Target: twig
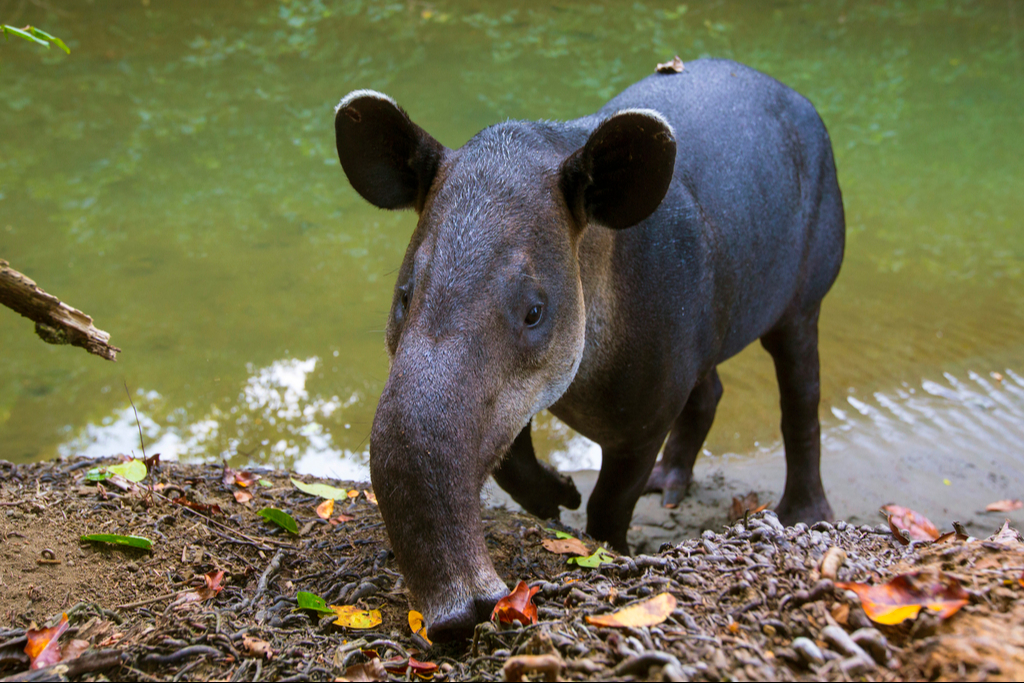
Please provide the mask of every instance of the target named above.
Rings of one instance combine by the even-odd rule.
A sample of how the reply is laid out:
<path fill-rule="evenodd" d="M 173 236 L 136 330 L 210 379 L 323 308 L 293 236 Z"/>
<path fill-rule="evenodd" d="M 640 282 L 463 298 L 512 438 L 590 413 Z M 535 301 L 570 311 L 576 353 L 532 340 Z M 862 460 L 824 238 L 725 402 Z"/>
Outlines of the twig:
<path fill-rule="evenodd" d="M 74 659 L 40 669 L 23 672 L 1 679 L 0 682 L 26 682 L 64 680 L 77 677 L 83 674 L 109 668 L 119 664 L 122 656 L 122 650 L 99 650 L 101 651 L 88 652 Z"/>
<path fill-rule="evenodd" d="M 134 413 L 140 437 L 140 443 L 144 461 L 146 458 L 143 435 L 141 428 L 141 424 L 138 417 L 137 411 L 131 396 L 126 380 L 124 380 L 124 386 Z"/>
<path fill-rule="evenodd" d="M 33 280 L 10 267 L 7 261 L 0 259 L 0 303 L 36 322 L 36 334 L 46 342 L 54 344 L 69 344 L 83 348 L 91 353 L 116 362 L 116 356 L 122 349 L 109 344 L 110 334 L 94 327 L 93 320 L 89 315 L 62 302 L 56 297 L 39 288 Z"/>

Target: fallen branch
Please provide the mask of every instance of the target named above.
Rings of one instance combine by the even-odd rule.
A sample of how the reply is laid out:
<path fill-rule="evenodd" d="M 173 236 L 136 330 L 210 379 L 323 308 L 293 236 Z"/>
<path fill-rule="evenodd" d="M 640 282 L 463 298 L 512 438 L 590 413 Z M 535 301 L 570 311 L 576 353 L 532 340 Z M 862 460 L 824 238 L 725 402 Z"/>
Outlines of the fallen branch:
<path fill-rule="evenodd" d="M 1 683 L 67 680 L 88 673 L 99 671 L 117 666 L 121 663 L 122 651 L 112 649 L 87 652 L 74 659 L 66 661 L 41 669 L 27 671 L 0 679 Z"/>
<path fill-rule="evenodd" d="M 90 316 L 62 302 L 56 297 L 40 289 L 34 281 L 10 267 L 7 261 L 0 259 L 0 303 L 36 322 L 36 334 L 44 341 L 53 344 L 70 344 L 84 348 L 89 352 L 116 362 L 116 354 L 122 350 L 109 344 L 110 334 L 95 327 Z"/>

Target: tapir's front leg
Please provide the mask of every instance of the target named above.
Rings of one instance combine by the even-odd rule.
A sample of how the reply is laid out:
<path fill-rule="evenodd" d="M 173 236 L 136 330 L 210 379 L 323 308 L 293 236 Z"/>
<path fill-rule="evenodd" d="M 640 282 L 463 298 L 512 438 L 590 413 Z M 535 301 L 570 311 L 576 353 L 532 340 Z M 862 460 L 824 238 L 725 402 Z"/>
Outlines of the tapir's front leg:
<path fill-rule="evenodd" d="M 635 506 L 653 469 L 655 461 L 665 436 L 663 431 L 656 439 L 623 447 L 602 449 L 602 465 L 595 488 L 588 501 L 587 512 L 588 519 L 587 532 L 596 539 L 606 541 L 618 552 L 628 554 L 627 533 Z"/>
<path fill-rule="evenodd" d="M 559 505 L 570 509 L 577 509 L 581 503 L 581 496 L 570 477 L 559 474 L 553 467 L 537 460 L 531 438 L 531 420 L 515 439 L 509 451 L 492 474 L 497 484 L 528 512 L 543 519 L 559 518 Z"/>

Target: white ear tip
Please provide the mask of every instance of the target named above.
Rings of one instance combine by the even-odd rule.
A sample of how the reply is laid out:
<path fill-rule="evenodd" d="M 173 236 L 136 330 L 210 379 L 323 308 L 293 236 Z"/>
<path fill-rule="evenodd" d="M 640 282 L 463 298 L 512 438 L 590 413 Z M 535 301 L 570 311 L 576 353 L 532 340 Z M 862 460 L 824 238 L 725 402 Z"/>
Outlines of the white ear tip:
<path fill-rule="evenodd" d="M 335 108 L 335 113 L 346 107 L 357 99 L 366 98 L 373 98 L 385 101 L 398 108 L 397 102 L 387 95 L 374 90 L 364 89 L 359 89 L 351 92 L 341 99 L 339 103 Z"/>
<path fill-rule="evenodd" d="M 653 119 L 667 128 L 674 139 L 675 133 L 673 127 L 665 117 L 659 112 L 655 110 L 647 108 L 633 108 L 631 109 L 624 109 L 617 112 L 608 118 L 613 118 L 620 115 L 631 114 L 639 114 Z"/>

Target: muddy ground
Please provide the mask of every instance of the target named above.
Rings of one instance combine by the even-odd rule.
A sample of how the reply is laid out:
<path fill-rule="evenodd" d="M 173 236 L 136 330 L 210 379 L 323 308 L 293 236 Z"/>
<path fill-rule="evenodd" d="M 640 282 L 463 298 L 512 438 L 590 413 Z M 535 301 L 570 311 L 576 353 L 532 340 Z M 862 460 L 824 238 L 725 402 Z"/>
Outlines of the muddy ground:
<path fill-rule="evenodd" d="M 390 680 L 414 680 L 409 658 L 438 665 L 433 680 L 501 680 L 519 664 L 534 681 L 546 674 L 529 666 L 546 664 L 564 680 L 785 680 L 924 679 L 1021 680 L 1024 675 L 1024 544 L 1012 530 L 988 539 L 900 545 L 884 525 L 824 524 L 783 528 L 771 513 L 759 513 L 687 540 L 589 569 L 574 567 L 542 546 L 552 524 L 493 507 L 485 510 L 487 541 L 499 573 L 511 586 L 521 579 L 536 587 L 539 623 L 529 627 L 480 625 L 473 643 L 432 646 L 411 631 L 407 620 L 411 604 L 366 483 L 328 482 L 361 492 L 334 509 L 350 518 L 334 525 L 316 516 L 319 499 L 297 490 L 283 472 L 261 472 L 270 485 L 249 487 L 255 497 L 245 505 L 235 500 L 238 484 L 224 485 L 221 467 L 162 464 L 137 488 L 88 483 L 84 475 L 97 461 L 74 459 L 27 465 L 0 462 L 0 680 L 34 680 L 24 653 L 26 628 L 51 625 L 66 612 L 72 625 L 63 639 L 89 641 L 90 650 L 44 675 L 89 680 L 330 680 L 384 672 L 373 658 L 384 660 Z M 834 588 L 835 581 L 883 582 L 900 573 L 923 570 L 956 576 L 968 593 L 969 603 L 945 621 L 928 610 L 895 627 L 872 623 L 853 592 Z M 586 617 L 610 612 L 665 591 L 674 595 L 678 605 L 663 623 L 651 627 L 611 628 L 588 624 Z M 296 591 L 311 591 L 335 606 L 350 604 L 381 611 L 382 623 L 368 630 L 347 629 L 314 612 L 296 609 Z M 80 536 L 92 533 L 132 534 L 154 540 L 152 551 L 80 541 Z M 225 571 L 220 593 L 200 602 L 180 603 L 180 597 L 204 585 L 204 574 Z M 288 533 L 255 514 L 268 505 L 289 512 L 299 524 L 299 534 Z M 831 546 L 847 552 L 834 581 L 822 573 L 821 560 Z M 170 501 L 181 496 L 200 504 L 219 506 L 220 512 L 198 512 Z M 597 544 L 581 535 L 591 551 Z"/>

